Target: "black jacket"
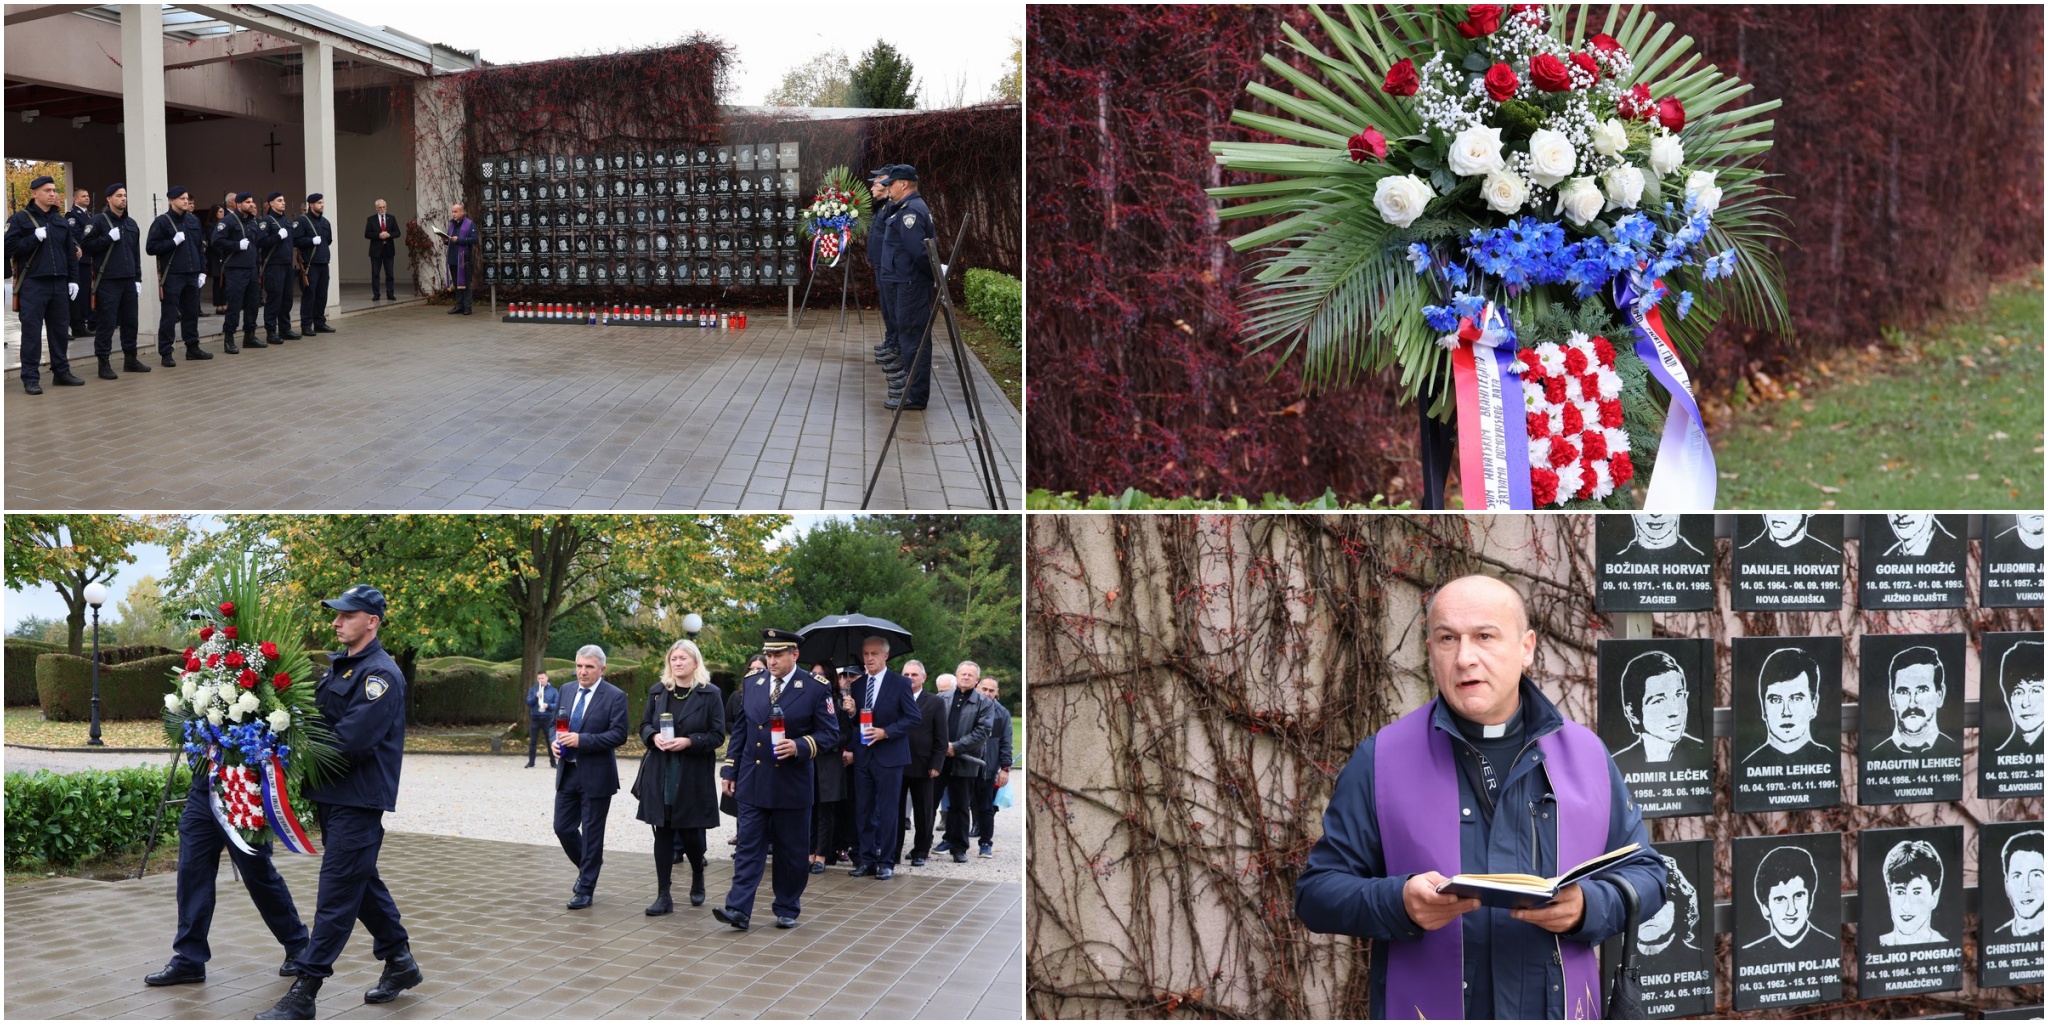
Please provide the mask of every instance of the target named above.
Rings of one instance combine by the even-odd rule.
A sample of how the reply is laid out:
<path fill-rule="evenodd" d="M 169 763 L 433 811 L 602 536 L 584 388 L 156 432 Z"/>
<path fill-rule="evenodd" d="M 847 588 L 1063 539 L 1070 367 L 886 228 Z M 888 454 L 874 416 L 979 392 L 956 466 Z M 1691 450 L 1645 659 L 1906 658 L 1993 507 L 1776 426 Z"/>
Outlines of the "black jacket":
<path fill-rule="evenodd" d="M 85 228 L 82 246 L 96 261 L 100 281 L 138 280 L 141 275 L 142 236 L 137 222 L 125 214 L 117 217 L 109 210 L 104 210 L 89 221 Z M 118 242 L 110 236 L 114 228 L 122 232 Z"/>
<path fill-rule="evenodd" d="M 66 281 L 76 280 L 77 262 L 70 225 L 57 210 L 42 211 L 32 202 L 28 207 L 13 214 L 8 221 L 5 236 L 5 251 L 11 267 L 26 264 L 25 278 L 56 278 Z M 39 226 L 45 229 L 45 239 L 39 241 L 34 233 Z"/>
<path fill-rule="evenodd" d="M 330 251 L 333 240 L 332 227 L 327 218 L 306 212 L 294 220 L 292 230 L 292 242 L 295 247 L 305 251 L 308 264 L 325 264 L 330 262 Z M 321 240 L 316 246 L 312 240 L 316 237 Z"/>
<path fill-rule="evenodd" d="M 244 221 L 240 214 L 230 211 L 215 224 L 211 245 L 214 251 L 222 260 L 224 269 L 256 269 L 261 252 L 258 238 L 252 237 L 254 230 L 252 222 Z M 239 244 L 245 240 L 251 243 L 246 249 Z"/>
<path fill-rule="evenodd" d="M 931 772 L 943 770 L 945 760 L 946 701 L 938 692 L 921 692 L 917 698 L 921 717 L 920 723 L 910 736 L 911 756 L 910 764 L 905 770 L 906 779 L 931 778 Z"/>
<path fill-rule="evenodd" d="M 657 682 L 648 692 L 638 733 L 646 751 L 631 793 L 639 800 L 637 819 L 658 827 L 708 828 L 718 826 L 717 750 L 725 739 L 726 729 L 723 702 L 716 686 L 678 687 L 674 692 Z M 660 716 L 665 711 L 673 716 L 675 736 L 689 738 L 691 745 L 682 752 L 665 752 L 656 748 L 652 739 L 660 733 Z M 666 783 L 669 773 L 675 773 L 677 783 L 673 800 L 667 799 Z"/>
<path fill-rule="evenodd" d="M 337 651 L 316 690 L 316 701 L 327 727 L 332 731 L 334 748 L 348 762 L 348 769 L 308 792 L 317 803 L 395 811 L 403 754 L 407 681 L 379 641 L 373 640 L 358 654 Z"/>
<path fill-rule="evenodd" d="M 292 219 L 281 214 L 274 214 L 265 209 L 255 220 L 247 222 L 257 238 L 254 247 L 259 251 L 258 268 L 262 273 L 289 272 L 292 266 L 290 237 L 279 238 L 278 234 L 280 228 L 288 232 L 292 225 Z"/>
<path fill-rule="evenodd" d="M 379 233 L 378 220 L 379 215 L 372 213 L 367 217 L 363 237 L 369 241 L 368 254 L 373 258 L 395 254 L 396 242 L 403 232 L 402 226 L 395 216 L 388 213 L 383 215 L 386 222 L 385 230 L 393 237 L 381 240 L 377 237 Z"/>
<path fill-rule="evenodd" d="M 92 220 L 93 215 L 89 209 L 74 207 L 64 215 L 73 241 L 81 246 L 87 224 Z M 78 281 L 83 284 L 91 280 L 94 261 L 89 250 L 78 258 Z"/>
<path fill-rule="evenodd" d="M 197 215 L 189 212 L 181 216 L 167 212 L 154 219 L 147 235 L 145 252 L 159 257 L 159 272 L 174 274 L 197 274 L 205 272 L 206 264 Z M 184 234 L 184 242 L 173 242 L 174 235 L 180 232 Z M 168 264 L 167 272 L 164 265 L 167 258 Z"/>

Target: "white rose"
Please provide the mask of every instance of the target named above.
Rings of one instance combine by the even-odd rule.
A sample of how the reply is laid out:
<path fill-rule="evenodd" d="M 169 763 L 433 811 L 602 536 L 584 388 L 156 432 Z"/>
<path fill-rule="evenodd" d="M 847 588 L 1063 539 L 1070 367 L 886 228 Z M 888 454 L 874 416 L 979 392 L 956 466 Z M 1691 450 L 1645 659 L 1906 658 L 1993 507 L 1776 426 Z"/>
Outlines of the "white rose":
<path fill-rule="evenodd" d="M 1558 191 L 1558 209 L 1574 226 L 1582 226 L 1596 216 L 1601 211 L 1604 201 L 1603 195 L 1592 177 L 1579 177 L 1566 182 Z"/>
<path fill-rule="evenodd" d="M 268 723 L 273 733 L 281 734 L 289 729 L 291 722 L 291 717 L 285 709 L 279 709 L 272 712 L 268 717 Z"/>
<path fill-rule="evenodd" d="M 1610 170 L 1602 176 L 1608 201 L 1607 208 L 1623 208 L 1632 209 L 1637 208 L 1645 188 L 1645 179 L 1641 169 L 1625 164 Z"/>
<path fill-rule="evenodd" d="M 176 712 L 181 710 L 183 702 L 178 694 L 172 693 L 165 693 L 165 706 L 167 711 Z"/>
<path fill-rule="evenodd" d="M 223 716 L 220 710 L 216 709 L 206 712 L 206 717 L 211 725 L 218 726 L 223 722 Z"/>
<path fill-rule="evenodd" d="M 1530 176 L 1536 184 L 1546 187 L 1553 187 L 1573 173 L 1577 162 L 1577 152 L 1564 134 L 1547 129 L 1539 129 L 1532 134 L 1529 142 Z"/>
<path fill-rule="evenodd" d="M 1488 206 L 1499 213 L 1511 215 L 1519 211 L 1528 196 L 1528 186 L 1519 176 L 1504 170 L 1498 170 L 1489 174 L 1482 185 L 1481 191 Z"/>
<path fill-rule="evenodd" d="M 203 691 L 189 699 L 193 714 L 198 714 L 203 713 L 210 698 L 210 691 Z"/>
<path fill-rule="evenodd" d="M 1659 135 L 1650 142 L 1649 163 L 1652 170 L 1660 177 L 1672 174 L 1684 161 L 1684 151 L 1682 143 L 1678 137 L 1667 133 Z"/>
<path fill-rule="evenodd" d="M 260 709 L 260 700 L 252 693 L 244 692 L 235 705 L 245 714 L 256 712 Z"/>
<path fill-rule="evenodd" d="M 231 704 L 236 702 L 238 694 L 238 688 L 233 683 L 220 683 L 216 689 L 219 700 L 224 703 Z"/>
<path fill-rule="evenodd" d="M 184 699 L 189 700 L 197 693 L 198 689 L 196 682 L 188 675 L 184 680 L 182 684 L 181 692 Z"/>
<path fill-rule="evenodd" d="M 1591 141 L 1595 150 L 1602 155 L 1612 157 L 1617 156 L 1626 151 L 1628 144 L 1626 128 L 1620 120 L 1611 118 L 1605 122 L 1595 126 L 1591 134 Z"/>
<path fill-rule="evenodd" d="M 1685 191 L 1689 197 L 1696 197 L 1697 210 L 1710 214 L 1717 210 L 1724 191 L 1715 184 L 1717 171 L 1701 170 L 1692 173 L 1687 180 Z"/>
<path fill-rule="evenodd" d="M 237 723 L 241 723 L 245 719 L 246 712 L 239 703 L 229 706 L 226 714 L 228 718 Z"/>
<path fill-rule="evenodd" d="M 1464 130 L 1454 139 L 1448 154 L 1449 169 L 1461 176 L 1481 176 L 1506 166 L 1501 150 L 1500 128 L 1473 126 Z"/>
<path fill-rule="evenodd" d="M 1383 177 L 1377 184 L 1375 195 L 1375 206 L 1382 219 L 1393 226 L 1405 228 L 1420 218 L 1430 200 L 1435 199 L 1435 193 L 1426 182 L 1412 175 Z"/>

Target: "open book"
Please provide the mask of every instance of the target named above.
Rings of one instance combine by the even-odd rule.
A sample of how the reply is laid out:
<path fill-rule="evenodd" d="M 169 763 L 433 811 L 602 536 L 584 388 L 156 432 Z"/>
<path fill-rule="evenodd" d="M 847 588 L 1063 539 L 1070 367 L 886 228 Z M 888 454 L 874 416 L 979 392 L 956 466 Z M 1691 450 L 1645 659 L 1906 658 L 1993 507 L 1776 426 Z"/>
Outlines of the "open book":
<path fill-rule="evenodd" d="M 1484 906 L 1511 909 L 1539 906 L 1554 900 L 1562 889 L 1630 855 L 1640 848 L 1639 844 L 1630 844 L 1591 859 L 1554 878 L 1546 878 L 1525 874 L 1460 874 L 1437 885 L 1436 892 L 1480 899 Z"/>

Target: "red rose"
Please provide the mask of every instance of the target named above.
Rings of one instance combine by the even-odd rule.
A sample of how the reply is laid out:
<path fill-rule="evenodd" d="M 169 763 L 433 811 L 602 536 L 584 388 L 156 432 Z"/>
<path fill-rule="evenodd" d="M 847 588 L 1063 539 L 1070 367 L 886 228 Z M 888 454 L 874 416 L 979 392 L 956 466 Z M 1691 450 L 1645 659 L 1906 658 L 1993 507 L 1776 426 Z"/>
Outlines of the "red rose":
<path fill-rule="evenodd" d="M 183 652 L 183 656 L 188 660 L 191 660 L 197 649 L 189 647 Z"/>
<path fill-rule="evenodd" d="M 185 665 L 185 671 L 190 672 L 198 672 L 202 667 L 200 660 L 195 657 L 188 656 Z"/>
<path fill-rule="evenodd" d="M 239 668 L 246 664 L 246 660 L 244 656 L 238 652 L 230 652 L 225 655 L 224 663 L 228 668 Z"/>
<path fill-rule="evenodd" d="M 1555 472 L 1547 468 L 1538 467 L 1531 470 L 1531 484 L 1533 504 L 1540 509 L 1555 503 L 1557 496 L 1558 478 Z"/>
<path fill-rule="evenodd" d="M 1543 384 L 1547 400 L 1554 404 L 1559 404 L 1565 402 L 1565 382 L 1562 376 L 1551 376 L 1544 379 Z"/>
<path fill-rule="evenodd" d="M 210 640 L 214 634 L 215 631 L 212 626 L 202 627 L 198 634 L 202 643 Z"/>
<path fill-rule="evenodd" d="M 1561 437 L 1554 437 L 1551 444 L 1549 458 L 1550 463 L 1554 466 L 1561 467 L 1569 465 L 1578 461 L 1580 454 L 1577 448 Z"/>
<path fill-rule="evenodd" d="M 1571 87 L 1568 67 L 1553 54 L 1545 53 L 1537 55 L 1530 63 L 1531 80 L 1539 89 L 1549 92 L 1559 92 L 1568 91 Z"/>
<path fill-rule="evenodd" d="M 1566 348 L 1564 363 L 1566 371 L 1574 376 L 1585 374 L 1589 364 L 1585 354 L 1575 347 Z"/>
<path fill-rule="evenodd" d="M 217 607 L 222 617 L 231 618 L 235 615 L 236 607 L 233 602 L 223 602 Z"/>
<path fill-rule="evenodd" d="M 206 661 L 207 668 L 214 668 L 219 666 L 221 661 L 221 655 L 218 653 L 208 654 Z"/>
<path fill-rule="evenodd" d="M 1610 475 L 1616 487 L 1621 488 L 1631 481 L 1634 475 L 1634 469 L 1630 455 L 1624 452 L 1613 455 L 1609 460 Z"/>
<path fill-rule="evenodd" d="M 1581 484 L 1575 496 L 1578 500 L 1588 500 L 1592 498 L 1592 494 L 1597 484 L 1596 476 L 1589 465 L 1581 468 Z"/>
<path fill-rule="evenodd" d="M 1646 84 L 1638 83 L 1628 92 L 1621 95 L 1617 101 L 1617 110 L 1624 118 L 1633 119 L 1649 118 L 1658 109 Z"/>
<path fill-rule="evenodd" d="M 1620 428 L 1623 424 L 1623 411 L 1621 403 L 1616 399 L 1600 399 L 1599 404 L 1601 425 L 1606 428 Z"/>
<path fill-rule="evenodd" d="M 1563 405 L 1561 417 L 1563 430 L 1566 435 L 1577 435 L 1585 430 L 1583 415 L 1575 403 Z"/>
<path fill-rule="evenodd" d="M 223 636 L 230 641 L 238 639 L 238 629 L 234 626 L 227 626 L 222 629 Z"/>
<path fill-rule="evenodd" d="M 1492 34 L 1498 30 L 1503 11 L 1500 6 L 1489 4 L 1478 4 L 1468 6 L 1466 20 L 1457 24 L 1456 28 L 1462 36 L 1469 39 Z"/>
<path fill-rule="evenodd" d="M 1414 96 L 1419 88 L 1419 80 L 1412 58 L 1404 58 L 1389 69 L 1382 87 L 1384 92 L 1397 96 Z"/>
<path fill-rule="evenodd" d="M 1666 128 L 1675 132 L 1683 130 L 1686 122 L 1686 114 L 1681 102 L 1677 98 L 1668 96 L 1657 102 L 1657 113 L 1660 123 Z"/>
<path fill-rule="evenodd" d="M 282 691 L 288 689 L 291 684 L 291 679 L 288 673 L 284 672 L 278 672 L 273 676 L 272 683 L 275 690 Z"/>
<path fill-rule="evenodd" d="M 1622 51 L 1622 47 L 1610 34 L 1600 33 L 1593 36 L 1589 42 L 1593 49 L 1602 52 L 1617 52 Z"/>
<path fill-rule="evenodd" d="M 1544 12 L 1543 5 L 1535 4 L 1514 4 L 1509 7 L 1509 16 L 1516 16 L 1533 12 L 1539 16 L 1535 24 L 1541 25 Z"/>
<path fill-rule="evenodd" d="M 1386 139 L 1375 127 L 1368 126 L 1365 130 L 1350 138 L 1348 145 L 1349 156 L 1353 161 L 1363 163 L 1369 157 L 1383 160 L 1387 153 Z"/>
<path fill-rule="evenodd" d="M 255 670 L 245 668 L 238 674 L 237 683 L 241 688 L 253 690 L 259 678 Z"/>
<path fill-rule="evenodd" d="M 1609 341 L 1602 336 L 1596 336 L 1590 341 L 1601 367 L 1612 369 L 1615 359 L 1615 350 Z"/>
<path fill-rule="evenodd" d="M 1514 96 L 1520 84 L 1518 76 L 1507 63 L 1496 63 L 1487 72 L 1484 79 L 1487 93 L 1495 102 L 1505 102 Z"/>
<path fill-rule="evenodd" d="M 259 651 L 265 659 L 272 660 L 276 659 L 279 654 L 278 649 L 274 643 L 266 641 L 259 644 Z"/>
<path fill-rule="evenodd" d="M 1547 415 L 1533 412 L 1526 414 L 1526 429 L 1530 439 L 1539 439 L 1550 436 L 1550 432 Z"/>
<path fill-rule="evenodd" d="M 1582 52 L 1570 54 L 1571 63 L 1591 76 L 1593 82 L 1597 83 L 1603 77 L 1598 64 L 1591 55 Z"/>
<path fill-rule="evenodd" d="M 1588 460 L 1606 460 L 1609 455 L 1604 435 L 1596 431 L 1586 431 L 1582 436 L 1582 441 L 1581 445 L 1585 456 Z"/>

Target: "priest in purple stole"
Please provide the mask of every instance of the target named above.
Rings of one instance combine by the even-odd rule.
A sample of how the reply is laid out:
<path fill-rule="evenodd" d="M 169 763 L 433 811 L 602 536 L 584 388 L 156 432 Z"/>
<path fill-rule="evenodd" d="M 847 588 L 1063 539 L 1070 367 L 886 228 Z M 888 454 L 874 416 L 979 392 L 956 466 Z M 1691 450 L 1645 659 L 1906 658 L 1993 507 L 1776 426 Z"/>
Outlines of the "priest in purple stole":
<path fill-rule="evenodd" d="M 471 315 L 471 289 L 474 260 L 474 249 L 477 239 L 475 223 L 466 217 L 463 205 L 455 202 L 451 207 L 451 221 L 446 235 L 449 282 L 455 293 L 455 306 L 448 312 L 452 314 Z"/>
<path fill-rule="evenodd" d="M 1533 662 L 1537 640 L 1518 592 L 1490 577 L 1467 576 L 1442 586 L 1428 605 L 1425 643 L 1439 697 L 1363 741 L 1341 773 L 1324 818 L 1324 831 L 1296 885 L 1296 912 L 1311 931 L 1375 939 L 1370 978 L 1370 1013 L 1384 1019 L 1590 1019 L 1600 1017 L 1603 1003 L 1595 945 L 1624 930 L 1626 915 L 1620 884 L 1634 889 L 1644 919 L 1663 906 L 1666 871 L 1615 766 L 1595 733 L 1565 717 L 1524 674 Z M 1434 892 L 1436 884 L 1458 873 L 1527 873 L 1549 878 L 1630 842 L 1642 848 L 1539 907 L 1509 911 Z"/>

